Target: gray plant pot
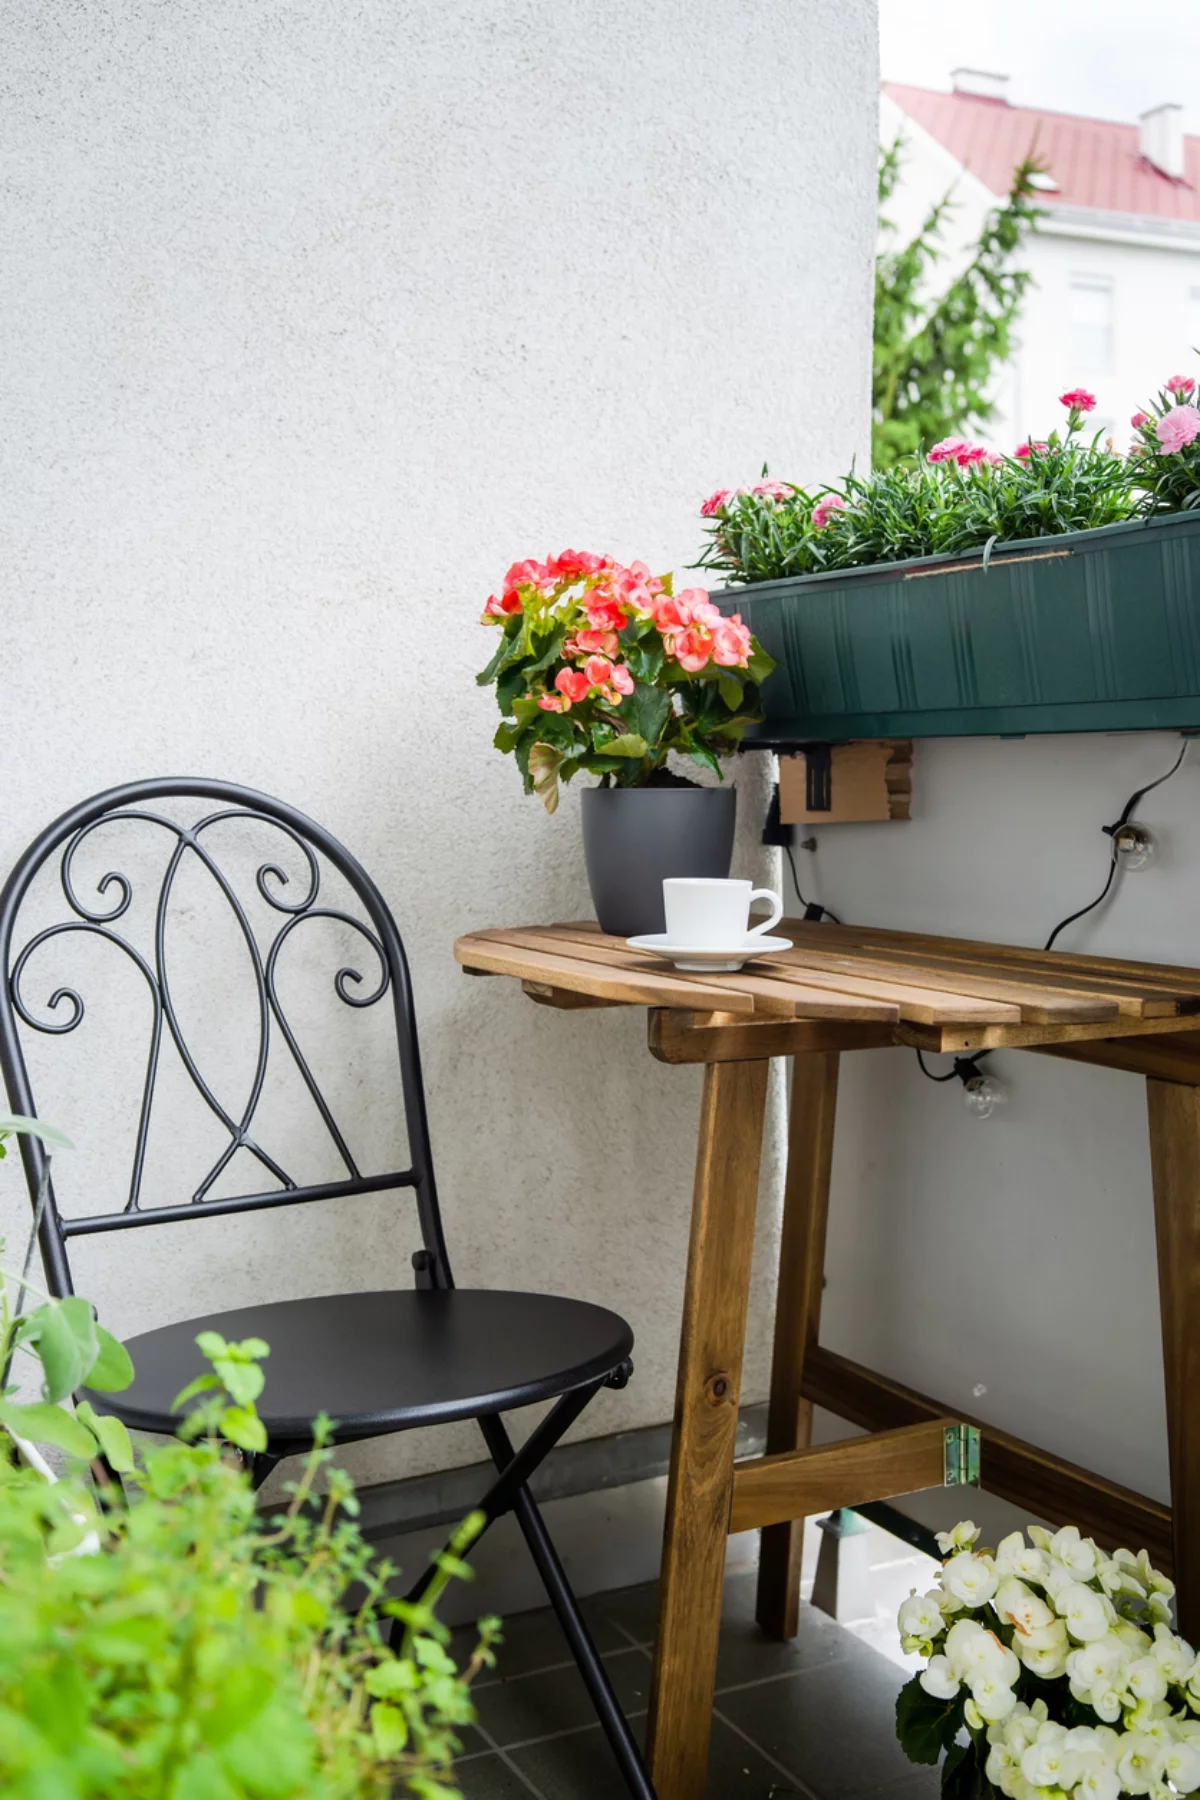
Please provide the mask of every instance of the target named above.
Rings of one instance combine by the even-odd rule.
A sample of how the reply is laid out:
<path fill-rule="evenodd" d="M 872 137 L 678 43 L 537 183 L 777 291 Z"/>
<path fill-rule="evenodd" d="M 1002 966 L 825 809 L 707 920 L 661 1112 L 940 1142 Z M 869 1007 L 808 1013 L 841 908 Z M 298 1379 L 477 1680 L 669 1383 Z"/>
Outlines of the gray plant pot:
<path fill-rule="evenodd" d="M 583 840 L 589 884 L 598 922 L 605 932 L 623 937 L 665 931 L 662 880 L 672 877 L 728 878 L 733 852 L 737 793 L 731 788 L 589 788 L 582 795 Z"/>

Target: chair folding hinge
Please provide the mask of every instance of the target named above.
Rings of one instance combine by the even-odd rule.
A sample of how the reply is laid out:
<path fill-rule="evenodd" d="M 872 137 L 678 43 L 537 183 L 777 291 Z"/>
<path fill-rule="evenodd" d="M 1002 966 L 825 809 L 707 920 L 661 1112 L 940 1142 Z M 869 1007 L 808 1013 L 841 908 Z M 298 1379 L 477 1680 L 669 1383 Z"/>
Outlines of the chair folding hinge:
<path fill-rule="evenodd" d="M 944 1433 L 944 1486 L 948 1488 L 966 1485 L 978 1487 L 980 1483 L 981 1442 L 979 1428 L 957 1422 L 946 1427 Z"/>
<path fill-rule="evenodd" d="M 411 1261 L 415 1277 L 415 1286 L 420 1291 L 434 1290 L 436 1283 L 437 1260 L 433 1252 L 425 1248 L 413 1253 Z"/>

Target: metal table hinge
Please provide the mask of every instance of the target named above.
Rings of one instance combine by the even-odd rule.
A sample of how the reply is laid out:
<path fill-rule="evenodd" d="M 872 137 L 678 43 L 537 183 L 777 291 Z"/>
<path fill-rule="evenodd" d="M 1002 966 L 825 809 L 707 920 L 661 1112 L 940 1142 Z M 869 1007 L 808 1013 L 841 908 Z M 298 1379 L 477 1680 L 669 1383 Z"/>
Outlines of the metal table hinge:
<path fill-rule="evenodd" d="M 948 1488 L 966 1485 L 980 1486 L 980 1430 L 976 1427 L 957 1422 L 944 1428 L 944 1486 Z"/>

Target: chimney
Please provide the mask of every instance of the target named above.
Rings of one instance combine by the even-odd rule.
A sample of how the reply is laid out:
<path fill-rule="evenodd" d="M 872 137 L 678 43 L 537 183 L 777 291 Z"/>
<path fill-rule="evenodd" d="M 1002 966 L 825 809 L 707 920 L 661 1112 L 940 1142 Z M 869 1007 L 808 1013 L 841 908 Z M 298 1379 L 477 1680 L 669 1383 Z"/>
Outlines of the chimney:
<path fill-rule="evenodd" d="M 1173 180 L 1182 180 L 1185 172 L 1182 108 L 1179 104 L 1166 103 L 1158 106 L 1140 115 L 1140 148 L 1143 156 L 1162 174 Z"/>
<path fill-rule="evenodd" d="M 953 91 L 958 94 L 991 100 L 1007 104 L 1007 86 L 1009 78 L 1006 74 L 1001 74 L 960 67 L 951 72 Z"/>

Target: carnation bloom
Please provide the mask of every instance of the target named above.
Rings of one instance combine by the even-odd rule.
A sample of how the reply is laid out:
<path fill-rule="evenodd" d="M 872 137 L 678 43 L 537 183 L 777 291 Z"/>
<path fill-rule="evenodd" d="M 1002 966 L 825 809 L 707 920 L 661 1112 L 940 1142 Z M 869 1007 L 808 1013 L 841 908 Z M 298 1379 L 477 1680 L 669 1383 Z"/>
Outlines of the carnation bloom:
<path fill-rule="evenodd" d="M 828 525 L 834 513 L 845 508 L 847 503 L 840 495 L 830 493 L 817 502 L 812 511 L 811 523 L 814 530 L 822 530 Z"/>
<path fill-rule="evenodd" d="M 936 463 L 948 460 L 959 460 L 962 452 L 970 448 L 964 439 L 958 438 L 946 438 L 934 445 L 927 453 L 927 460 L 932 463 Z"/>
<path fill-rule="evenodd" d="M 1180 451 L 1200 434 L 1200 409 L 1190 403 L 1173 407 L 1160 418 L 1156 427 L 1156 435 L 1163 449 L 1169 453 Z"/>
<path fill-rule="evenodd" d="M 1096 396 L 1087 390 L 1080 388 L 1066 391 L 1059 396 L 1060 402 L 1070 410 L 1085 413 L 1092 411 L 1096 404 Z"/>
<path fill-rule="evenodd" d="M 720 512 L 732 495 L 733 490 L 722 488 L 713 492 L 702 504 L 700 510 L 702 516 L 709 517 Z"/>
<path fill-rule="evenodd" d="M 786 484 L 772 480 L 765 480 L 751 488 L 750 493 L 755 497 L 776 500 L 788 499 L 792 491 Z"/>
<path fill-rule="evenodd" d="M 1174 375 L 1165 382 L 1166 390 L 1175 394 L 1185 396 L 1190 395 L 1195 387 L 1195 381 L 1191 378 L 1180 375 Z"/>
<path fill-rule="evenodd" d="M 1014 454 L 1017 459 L 1028 460 L 1034 451 L 1043 452 L 1050 448 L 1046 441 L 1026 440 L 1017 446 Z"/>
<path fill-rule="evenodd" d="M 1130 421 L 1131 425 L 1134 429 L 1140 429 L 1149 422 L 1149 417 L 1146 413 L 1139 410 L 1133 414 Z"/>

